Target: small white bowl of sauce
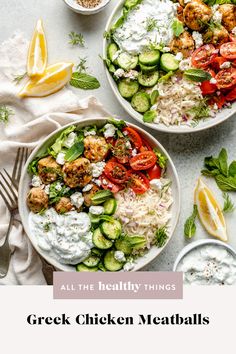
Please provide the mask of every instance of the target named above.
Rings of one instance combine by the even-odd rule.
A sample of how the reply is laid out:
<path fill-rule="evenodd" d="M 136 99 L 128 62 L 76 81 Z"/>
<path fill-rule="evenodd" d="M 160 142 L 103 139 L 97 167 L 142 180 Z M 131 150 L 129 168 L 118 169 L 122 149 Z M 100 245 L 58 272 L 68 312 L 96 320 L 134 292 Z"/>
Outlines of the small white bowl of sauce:
<path fill-rule="evenodd" d="M 72 10 L 77 13 L 84 15 L 90 15 L 95 14 L 103 10 L 106 6 L 112 0 L 63 0 L 66 5 Z"/>

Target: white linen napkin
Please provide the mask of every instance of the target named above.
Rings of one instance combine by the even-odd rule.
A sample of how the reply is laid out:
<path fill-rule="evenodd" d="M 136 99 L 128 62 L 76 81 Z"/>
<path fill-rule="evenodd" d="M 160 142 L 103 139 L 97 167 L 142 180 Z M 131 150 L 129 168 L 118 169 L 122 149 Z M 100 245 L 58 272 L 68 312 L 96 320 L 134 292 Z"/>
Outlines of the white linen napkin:
<path fill-rule="evenodd" d="M 31 149 L 35 147 L 42 139 L 56 129 L 68 123 L 86 118 L 90 118 L 103 117 L 109 115 L 95 97 L 91 96 L 85 99 L 81 100 L 70 90 L 66 88 L 50 96 L 43 98 L 31 98 L 21 99 L 17 97 L 17 93 L 21 87 L 14 82 L 14 76 L 22 74 L 26 71 L 26 61 L 28 46 L 28 42 L 21 33 L 16 33 L 9 39 L 1 44 L 0 49 L 0 105 L 8 105 L 14 112 L 7 124 L 0 123 L 0 169 L 5 168 L 11 173 L 16 154 L 18 147 L 27 147 Z M 9 239 L 10 246 L 13 252 L 11 259 L 9 271 L 6 277 L 0 280 L 0 285 L 38 285 L 47 284 L 46 278 L 51 277 L 50 270 L 43 273 L 42 268 L 42 262 L 39 256 L 33 248 L 20 222 L 15 221 Z M 8 224 L 9 214 L 0 196 L 0 245 L 3 243 Z"/>

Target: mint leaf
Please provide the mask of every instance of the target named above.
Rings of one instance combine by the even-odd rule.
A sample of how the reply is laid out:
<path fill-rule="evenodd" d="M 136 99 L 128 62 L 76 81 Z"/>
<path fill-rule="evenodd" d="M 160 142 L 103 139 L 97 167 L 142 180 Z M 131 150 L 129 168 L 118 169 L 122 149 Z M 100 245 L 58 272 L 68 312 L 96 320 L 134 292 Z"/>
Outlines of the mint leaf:
<path fill-rule="evenodd" d="M 172 23 L 171 27 L 175 36 L 178 37 L 184 32 L 184 27 L 183 23 L 176 18 L 175 18 Z"/>
<path fill-rule="evenodd" d="M 219 162 L 220 170 L 223 175 L 227 177 L 228 175 L 228 164 L 227 162 L 228 158 L 226 149 L 223 148 L 220 153 L 218 158 Z"/>
<path fill-rule="evenodd" d="M 190 238 L 195 235 L 196 231 L 196 227 L 195 220 L 198 213 L 197 207 L 195 204 L 193 208 L 193 212 L 192 214 L 186 221 L 184 227 L 184 233 L 185 237 Z"/>
<path fill-rule="evenodd" d="M 230 164 L 229 168 L 229 172 L 228 170 L 229 176 L 230 176 L 234 177 L 236 174 L 236 161 L 234 161 Z"/>
<path fill-rule="evenodd" d="M 218 186 L 221 190 L 226 192 L 229 191 L 236 191 L 236 176 L 232 177 L 232 176 L 227 177 L 221 174 L 220 174 L 216 176 L 215 179 Z"/>
<path fill-rule="evenodd" d="M 184 74 L 184 78 L 191 81 L 198 82 L 209 81 L 211 79 L 211 75 L 207 72 L 201 69 L 187 69 L 189 70 L 185 70 Z"/>
<path fill-rule="evenodd" d="M 79 72 L 75 72 L 72 74 L 72 78 L 70 81 L 70 85 L 74 87 L 86 90 L 90 90 L 97 89 L 100 87 L 100 84 L 98 80 L 94 77 L 88 74 Z"/>

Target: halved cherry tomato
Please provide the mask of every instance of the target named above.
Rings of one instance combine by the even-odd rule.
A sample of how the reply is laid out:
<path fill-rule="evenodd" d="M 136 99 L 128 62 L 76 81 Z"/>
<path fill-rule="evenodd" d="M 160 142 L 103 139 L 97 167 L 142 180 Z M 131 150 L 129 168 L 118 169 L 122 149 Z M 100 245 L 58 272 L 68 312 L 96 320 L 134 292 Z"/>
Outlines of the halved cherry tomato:
<path fill-rule="evenodd" d="M 123 129 L 123 133 L 127 133 L 128 136 L 131 142 L 134 146 L 136 149 L 140 149 L 140 148 L 142 145 L 142 140 L 140 136 L 136 130 L 130 127 L 126 127 Z"/>
<path fill-rule="evenodd" d="M 221 56 L 216 56 L 213 60 L 211 64 L 212 68 L 216 70 L 217 71 L 221 70 L 220 66 L 225 62 L 228 60 Z"/>
<path fill-rule="evenodd" d="M 140 148 L 140 152 L 151 151 L 153 151 L 152 147 L 150 146 L 148 142 L 144 139 L 142 139 L 142 146 Z"/>
<path fill-rule="evenodd" d="M 236 42 L 234 41 L 235 42 L 230 42 L 222 44 L 220 47 L 220 54 L 227 59 L 232 60 L 236 59 Z"/>
<path fill-rule="evenodd" d="M 116 193 L 122 189 L 123 189 L 121 185 L 118 185 L 109 180 L 104 174 L 100 176 L 99 179 L 101 182 L 101 186 L 102 184 L 103 189 L 108 190 L 109 190 L 113 193 Z"/>
<path fill-rule="evenodd" d="M 149 180 L 155 179 L 159 179 L 161 178 L 162 170 L 160 166 L 156 164 L 155 165 L 146 171 L 148 176 Z"/>
<path fill-rule="evenodd" d="M 150 187 L 150 184 L 148 178 L 142 173 L 138 171 L 129 170 L 127 175 L 128 177 L 128 186 L 137 194 L 142 194 L 146 192 Z"/>
<path fill-rule="evenodd" d="M 230 34 L 229 37 L 231 42 L 235 42 L 236 40 L 236 36 L 232 34 Z"/>
<path fill-rule="evenodd" d="M 112 181 L 113 183 L 122 184 L 127 181 L 127 170 L 124 166 L 119 163 L 111 161 L 108 161 L 105 167 L 104 172 L 104 173 L 108 179 Z"/>
<path fill-rule="evenodd" d="M 218 89 L 228 89 L 232 87 L 236 84 L 236 69 L 231 67 L 232 68 L 224 69 L 220 70 L 215 77 L 216 81 L 217 79 L 217 84 L 216 84 Z"/>
<path fill-rule="evenodd" d="M 205 68 L 209 66 L 217 55 L 217 51 L 213 45 L 211 44 L 206 44 L 195 50 L 192 55 L 192 65 L 197 68 Z"/>
<path fill-rule="evenodd" d="M 128 147 L 127 146 L 127 140 L 124 138 L 118 138 L 116 141 L 112 150 L 114 156 L 115 156 L 119 163 L 120 163 L 124 164 L 128 162 L 131 156 L 132 149 Z"/>
<path fill-rule="evenodd" d="M 216 84 L 213 84 L 209 81 L 205 81 L 201 83 L 200 87 L 203 95 L 206 95 L 214 93 L 217 89 L 217 88 Z M 212 69 L 209 68 L 205 70 L 208 72 L 209 72 L 212 77 L 213 78 L 214 78 L 216 74 L 215 73 Z"/>
<path fill-rule="evenodd" d="M 226 97 L 226 101 L 232 101 L 236 100 L 236 86 L 226 95 L 225 99 Z"/>
<path fill-rule="evenodd" d="M 236 67 L 236 61 L 235 59 L 232 63 L 232 65 L 235 69 Z"/>
<path fill-rule="evenodd" d="M 154 152 L 150 151 L 145 151 L 147 152 L 143 152 L 139 153 L 130 159 L 130 166 L 135 170 L 146 170 L 152 167 L 157 162 L 157 158 Z"/>
<path fill-rule="evenodd" d="M 221 109 L 225 103 L 226 101 L 225 96 L 221 93 L 218 95 L 214 95 L 209 101 L 209 103 L 212 107 L 215 104 L 217 104 L 218 108 Z"/>
<path fill-rule="evenodd" d="M 112 146 L 114 146 L 116 141 L 116 139 L 112 137 L 108 137 L 110 138 L 106 138 L 106 142 Z"/>

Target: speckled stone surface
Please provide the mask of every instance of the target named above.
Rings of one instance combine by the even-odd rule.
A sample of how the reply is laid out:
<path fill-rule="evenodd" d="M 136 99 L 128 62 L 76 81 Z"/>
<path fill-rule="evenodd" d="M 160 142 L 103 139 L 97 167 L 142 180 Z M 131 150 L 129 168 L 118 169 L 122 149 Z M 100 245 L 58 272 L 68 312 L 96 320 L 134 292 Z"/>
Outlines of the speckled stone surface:
<path fill-rule="evenodd" d="M 11 36 L 14 31 L 19 30 L 25 33 L 26 37 L 30 38 L 37 19 L 41 17 L 43 19 L 48 41 L 49 53 L 49 59 L 51 63 L 63 60 L 77 63 L 79 57 L 88 57 L 88 70 L 98 78 L 101 84 L 101 89 L 92 92 L 104 105 L 110 112 L 119 117 L 135 123 L 121 107 L 111 90 L 105 75 L 102 62 L 98 55 L 102 53 L 102 39 L 106 22 L 117 1 L 112 0 L 103 12 L 89 17 L 76 14 L 67 8 L 62 0 L 1 0 L 0 21 L 1 25 L 0 38 L 1 42 Z M 177 169 L 181 185 L 181 195 L 182 199 L 180 219 L 172 239 L 160 256 L 145 268 L 145 270 L 171 270 L 174 262 L 181 249 L 189 242 L 184 239 L 183 232 L 183 226 L 186 219 L 192 212 L 194 185 L 200 173 L 204 157 L 214 154 L 218 154 L 221 148 L 225 147 L 228 151 L 230 159 L 236 158 L 236 115 L 225 122 L 215 127 L 203 132 L 193 134 L 177 135 L 158 133 L 149 129 L 148 131 L 160 141 L 168 151 Z M 229 238 L 229 243 L 236 249 L 236 210 L 235 213 L 226 216 Z M 85 48 L 71 47 L 68 43 L 68 35 L 70 31 L 82 32 L 86 41 Z M 200 239 L 209 237 L 198 221 L 197 223 L 197 233 L 194 239 Z M 210 178 L 207 182 L 215 192 L 220 202 L 223 203 L 222 194 Z M 77 90 L 78 97 L 86 97 L 89 92 Z M 236 203 L 236 196 L 231 192 L 232 197 Z"/>

